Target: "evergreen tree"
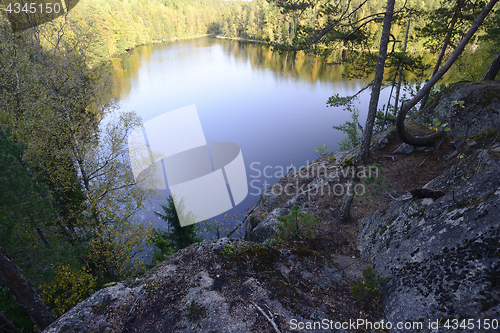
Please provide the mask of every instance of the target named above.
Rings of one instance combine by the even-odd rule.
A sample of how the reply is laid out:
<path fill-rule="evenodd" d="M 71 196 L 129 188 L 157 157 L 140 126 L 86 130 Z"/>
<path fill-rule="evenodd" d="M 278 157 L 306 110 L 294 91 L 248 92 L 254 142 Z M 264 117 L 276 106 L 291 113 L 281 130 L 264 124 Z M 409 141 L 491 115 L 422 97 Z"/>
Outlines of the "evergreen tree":
<path fill-rule="evenodd" d="M 24 144 L 12 142 L 4 132 L 0 129 L 0 189 L 0 210 L 2 213 L 0 216 L 0 243 L 4 244 L 10 242 L 10 235 L 15 225 L 22 220 L 29 221 L 30 227 L 36 230 L 42 241 L 48 246 L 50 246 L 43 232 L 43 225 L 50 219 L 53 214 L 48 201 L 48 189 L 46 185 L 38 183 L 32 176 L 22 157 L 26 147 Z"/>
<path fill-rule="evenodd" d="M 194 243 L 201 242 L 203 237 L 198 236 L 198 229 L 197 225 L 193 224 L 183 227 L 181 225 L 172 194 L 167 198 L 168 205 L 161 205 L 165 215 L 155 211 L 155 215 L 168 223 L 168 230 L 162 235 L 169 240 L 173 249 L 177 251 L 186 247 Z M 182 201 L 178 205 L 181 211 L 182 209 Z"/>

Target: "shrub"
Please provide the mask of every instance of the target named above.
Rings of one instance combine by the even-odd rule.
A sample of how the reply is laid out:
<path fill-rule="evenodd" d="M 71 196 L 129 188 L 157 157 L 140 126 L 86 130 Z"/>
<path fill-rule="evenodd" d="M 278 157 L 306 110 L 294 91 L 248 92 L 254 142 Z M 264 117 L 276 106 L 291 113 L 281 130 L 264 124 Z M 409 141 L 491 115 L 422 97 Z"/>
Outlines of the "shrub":
<path fill-rule="evenodd" d="M 355 107 L 347 106 L 346 107 L 351 114 L 351 121 L 347 121 L 343 124 L 338 126 L 333 126 L 334 129 L 339 130 L 347 134 L 347 137 L 343 139 L 339 142 L 339 150 L 349 150 L 359 145 L 361 141 L 363 134 L 363 127 L 360 125 L 358 120 L 359 116 L 359 111 Z"/>
<path fill-rule="evenodd" d="M 291 209 L 290 213 L 285 216 L 278 216 L 277 218 L 280 223 L 276 226 L 277 232 L 275 238 L 279 241 L 306 236 L 304 237 L 308 238 L 312 237 L 314 229 L 318 227 L 320 223 L 320 218 L 301 212 L 299 212 L 300 206 L 295 204 Z"/>
<path fill-rule="evenodd" d="M 169 237 L 167 230 L 159 230 L 153 229 L 149 239 L 150 244 L 154 246 L 154 249 L 152 253 L 152 263 L 154 267 L 164 261 L 169 255 L 173 254 L 174 251 L 172 250 L 171 245 L 168 239 Z"/>
<path fill-rule="evenodd" d="M 324 144 L 320 146 L 315 149 L 315 151 L 320 157 L 324 155 L 329 149 L 328 145 Z"/>
<path fill-rule="evenodd" d="M 250 245 L 246 244 L 238 243 L 234 243 L 236 244 L 227 244 L 221 252 L 222 255 L 226 258 L 231 257 L 235 255 L 237 255 L 250 249 L 251 247 Z"/>
<path fill-rule="evenodd" d="M 375 270 L 371 266 L 367 266 L 362 272 L 362 276 L 356 281 L 352 283 L 351 293 L 357 298 L 357 302 L 361 303 L 365 307 L 374 307 L 380 303 L 381 299 L 381 294 L 380 287 L 386 282 L 385 278 L 381 277 L 381 274 L 377 274 Z"/>
<path fill-rule="evenodd" d="M 165 237 L 169 242 L 171 247 L 175 252 L 192 244 L 203 241 L 202 237 L 198 235 L 199 227 L 194 224 L 188 225 L 184 227 L 180 225 L 180 219 L 178 215 L 179 212 L 183 215 L 183 204 L 181 199 L 177 206 L 180 212 L 177 211 L 173 196 L 171 195 L 167 198 L 168 205 L 161 205 L 165 215 L 155 211 L 155 215 L 166 221 L 168 225 L 168 230 L 164 233 Z"/>
<path fill-rule="evenodd" d="M 45 284 L 39 287 L 43 288 L 42 296 L 44 300 L 51 308 L 54 313 L 58 316 L 60 316 L 84 299 L 92 294 L 96 289 L 96 282 L 97 278 L 92 275 L 88 270 L 83 267 L 79 268 L 75 268 L 68 265 L 58 266 L 57 272 L 55 277 L 49 285 Z"/>

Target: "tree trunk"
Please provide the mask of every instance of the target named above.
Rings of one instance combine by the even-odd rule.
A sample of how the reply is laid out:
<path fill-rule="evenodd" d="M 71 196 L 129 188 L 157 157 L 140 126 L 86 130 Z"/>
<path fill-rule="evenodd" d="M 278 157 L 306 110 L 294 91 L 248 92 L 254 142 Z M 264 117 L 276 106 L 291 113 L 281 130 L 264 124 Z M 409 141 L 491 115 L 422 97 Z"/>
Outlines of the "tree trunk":
<path fill-rule="evenodd" d="M 397 112 L 401 87 L 403 75 L 404 64 L 401 64 L 399 71 L 398 86 L 397 84 L 396 96 L 394 104 L 394 111 L 392 112 Z M 408 20 L 403 50 L 403 54 L 407 53 L 406 52 L 408 38 L 410 25 L 411 22 L 412 21 Z"/>
<path fill-rule="evenodd" d="M 347 192 L 344 196 L 340 212 L 340 219 L 345 220 L 349 219 L 351 215 L 350 214 L 351 207 L 355 192 L 355 188 L 359 180 L 357 176 L 357 168 L 355 168 L 355 174 L 348 184 Z"/>
<path fill-rule="evenodd" d="M 56 318 L 55 316 L 43 302 L 43 301 L 23 275 L 20 269 L 6 254 L 0 246 L 0 282 L 9 288 L 15 296 L 19 304 L 25 309 L 33 323 L 34 323 L 42 330 L 51 324 Z"/>
<path fill-rule="evenodd" d="M 449 42 L 451 38 L 452 33 L 460 12 L 460 10 L 463 5 L 465 1 L 466 0 L 461 0 L 463 1 L 457 2 L 457 6 L 449 26 L 449 30 L 445 38 L 442 48 L 435 65 L 432 76 L 434 76 L 438 71 L 445 54 L 448 47 Z M 422 99 L 421 104 L 419 109 L 422 110 L 425 106 L 426 103 L 429 96 L 430 90 Z"/>
<path fill-rule="evenodd" d="M 344 197 L 340 213 L 340 218 L 345 220 L 350 217 L 350 210 L 354 196 L 354 190 L 358 180 L 357 175 L 357 166 L 368 157 L 373 130 L 374 123 L 376 115 L 384 71 L 391 26 L 394 9 L 395 0 L 387 0 L 386 12 L 384 17 L 382 34 L 379 51 L 378 59 L 375 71 L 375 77 L 373 81 L 371 96 L 369 106 L 368 115 L 363 133 L 362 143 L 354 164 L 355 175 L 350 182 L 346 193 Z"/>
<path fill-rule="evenodd" d="M 407 112 L 421 100 L 425 94 L 428 94 L 436 82 L 446 73 L 462 52 L 467 44 L 498 0 L 490 0 L 483 10 L 478 16 L 467 33 L 452 54 L 448 60 L 443 66 L 424 86 L 411 100 L 403 104 L 397 118 L 396 126 L 398 134 L 402 140 L 404 142 L 411 145 L 423 146 L 432 144 L 433 140 L 442 134 L 438 132 L 422 137 L 416 137 L 412 135 L 407 131 L 404 123 Z"/>
<path fill-rule="evenodd" d="M 9 332 L 17 333 L 21 333 L 22 331 L 15 326 L 1 311 L 0 314 L 0 331 L 2 332 L 6 332 L 11 333 Z"/>
<path fill-rule="evenodd" d="M 499 52 L 491 64 L 489 68 L 481 80 L 481 81 L 488 80 L 494 80 L 500 70 L 500 52 Z"/>
<path fill-rule="evenodd" d="M 43 233 L 43 232 L 40 227 L 36 226 L 35 227 L 35 228 L 41 239 L 48 249 L 49 247 L 50 249 L 50 245 L 45 236 Z"/>
<path fill-rule="evenodd" d="M 386 62 L 388 44 L 390 36 L 390 29 L 391 29 L 395 0 L 387 0 L 386 12 L 384 17 L 382 35 L 380 43 L 379 53 L 375 71 L 375 75 L 373 83 L 368 113 L 359 154 L 358 159 L 364 160 L 369 155 L 369 151 L 378 104 L 385 66 L 385 60 Z"/>

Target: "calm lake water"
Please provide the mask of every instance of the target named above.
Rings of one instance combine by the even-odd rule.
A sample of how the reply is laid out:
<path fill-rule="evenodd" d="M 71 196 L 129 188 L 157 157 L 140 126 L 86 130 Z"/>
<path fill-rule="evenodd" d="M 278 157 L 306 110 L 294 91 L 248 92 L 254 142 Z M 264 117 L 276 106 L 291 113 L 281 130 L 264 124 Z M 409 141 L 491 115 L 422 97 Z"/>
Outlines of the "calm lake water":
<path fill-rule="evenodd" d="M 281 173 L 289 167 L 291 158 L 295 167 L 299 168 L 318 157 L 314 149 L 326 143 L 332 152 L 338 148 L 338 142 L 344 137 L 343 133 L 333 129 L 331 125 L 339 125 L 350 119 L 350 114 L 340 108 L 327 107 L 326 102 L 329 97 L 337 93 L 344 96 L 356 93 L 367 82 L 343 79 L 343 67 L 327 65 L 325 60 L 313 56 L 277 54 L 266 45 L 211 38 L 203 38 L 139 47 L 128 56 L 115 63 L 115 97 L 121 109 L 136 111 L 145 122 L 168 111 L 195 104 L 198 112 L 207 142 L 231 142 L 240 146 L 245 164 L 249 186 L 249 193 L 245 200 L 233 210 L 241 213 L 259 199 L 263 186 L 268 187 L 276 182 Z M 142 221 L 154 220 L 157 226 L 164 224 L 152 212 L 160 210 L 159 202 L 155 202 L 137 215 Z M 364 126 L 370 93 L 368 89 L 359 97 L 360 123 Z M 380 106 L 387 103 L 388 89 L 381 94 Z"/>

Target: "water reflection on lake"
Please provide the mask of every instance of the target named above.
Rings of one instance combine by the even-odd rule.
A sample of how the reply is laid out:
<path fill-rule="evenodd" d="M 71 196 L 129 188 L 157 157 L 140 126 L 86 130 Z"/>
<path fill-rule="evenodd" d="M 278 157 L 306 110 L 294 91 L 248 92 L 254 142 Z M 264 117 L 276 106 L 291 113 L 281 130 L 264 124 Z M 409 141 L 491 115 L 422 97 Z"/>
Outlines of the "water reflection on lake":
<path fill-rule="evenodd" d="M 331 150 L 336 150 L 344 134 L 332 129 L 332 125 L 341 125 L 351 116 L 340 108 L 326 107 L 327 98 L 335 94 L 345 95 L 354 94 L 369 81 L 343 79 L 343 66 L 333 66 L 324 64 L 337 60 L 334 54 L 328 59 L 297 54 L 279 54 L 263 44 L 249 43 L 211 38 L 201 38 L 140 47 L 132 51 L 130 55 L 114 62 L 114 96 L 122 110 L 135 110 L 145 122 L 168 111 L 195 104 L 201 121 L 207 142 L 233 142 L 241 147 L 249 183 L 253 181 L 246 199 L 235 209 L 241 212 L 257 201 L 265 181 L 268 186 L 276 181 L 280 173 L 268 171 L 288 168 L 291 158 L 296 168 L 318 157 L 314 149 L 323 144 L 327 144 Z M 159 205 L 157 201 L 139 213 L 141 220 L 155 220 L 159 226 L 163 224 L 152 213 L 159 210 Z M 360 97 L 360 123 L 364 125 L 370 93 L 368 89 Z M 389 93 L 388 89 L 381 94 L 380 106 L 386 103 Z"/>

